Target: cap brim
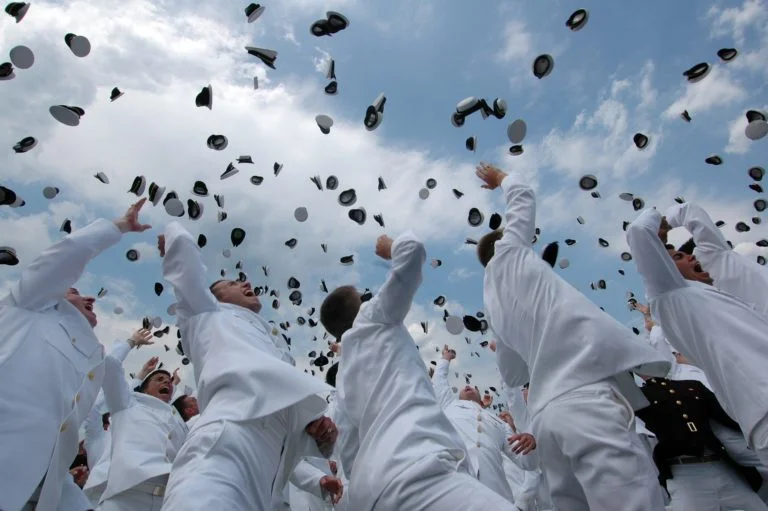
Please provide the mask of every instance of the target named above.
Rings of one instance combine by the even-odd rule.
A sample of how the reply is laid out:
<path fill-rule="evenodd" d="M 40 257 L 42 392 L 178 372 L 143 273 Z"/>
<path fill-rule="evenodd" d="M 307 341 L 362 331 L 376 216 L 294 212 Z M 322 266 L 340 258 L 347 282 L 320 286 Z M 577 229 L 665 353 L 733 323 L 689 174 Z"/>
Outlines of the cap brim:
<path fill-rule="evenodd" d="M 523 119 L 517 119 L 508 126 L 507 132 L 508 138 L 513 145 L 517 145 L 521 144 L 525 137 L 527 133 L 527 125 Z"/>
<path fill-rule="evenodd" d="M 79 125 L 80 121 L 80 116 L 75 112 L 67 108 L 63 105 L 54 105 L 49 108 L 49 112 L 56 120 L 65 125 L 74 127 Z"/>
<path fill-rule="evenodd" d="M 11 49 L 10 56 L 11 63 L 16 67 L 20 69 L 29 69 L 34 63 L 34 53 L 28 47 L 20 45 Z"/>
<path fill-rule="evenodd" d="M 82 58 L 88 56 L 91 50 L 91 45 L 89 41 L 86 37 L 82 36 L 76 36 L 70 40 L 69 46 L 73 54 L 78 57 Z"/>

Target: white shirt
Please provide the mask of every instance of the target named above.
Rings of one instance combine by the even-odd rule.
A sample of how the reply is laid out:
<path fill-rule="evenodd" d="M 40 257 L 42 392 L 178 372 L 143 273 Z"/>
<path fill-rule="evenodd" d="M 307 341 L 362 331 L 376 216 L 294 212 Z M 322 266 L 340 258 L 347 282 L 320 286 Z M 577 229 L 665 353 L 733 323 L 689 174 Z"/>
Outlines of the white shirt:
<path fill-rule="evenodd" d="M 65 299 L 65 294 L 80 278 L 87 263 L 101 252 L 119 241 L 122 234 L 112 221 L 98 220 L 65 237 L 44 251 L 24 270 L 8 296 L 0 302 L 0 320 L 4 333 L 0 338 L 0 418 L 0 450 L 3 460 L 0 464 L 0 510 L 20 510 L 46 476 L 37 509 L 41 511 L 54 511 L 60 500 L 62 484 L 69 475 L 69 467 L 78 452 L 79 437 L 78 431 L 97 396 L 103 376 L 104 350 L 85 317 Z"/>
<path fill-rule="evenodd" d="M 495 243 L 495 254 L 485 269 L 484 302 L 490 327 L 497 339 L 497 359 L 502 376 L 509 387 L 517 387 L 530 381 L 528 409 L 533 418 L 551 399 L 588 384 L 614 377 L 625 396 L 636 409 L 648 404 L 629 376 L 629 370 L 654 376 L 665 376 L 670 365 L 644 342 L 556 274 L 531 247 L 535 229 L 535 197 L 532 189 L 515 181 L 510 174 L 501 183 L 506 202 L 506 223 L 502 238 Z"/>
<path fill-rule="evenodd" d="M 103 385 L 105 400 L 111 415 L 111 457 L 107 484 L 102 497 L 102 501 L 108 499 L 155 477 L 166 476 L 170 473 L 172 463 L 187 436 L 187 428 L 174 407 L 151 395 L 132 391 L 125 379 L 121 362 L 108 355 L 105 360 L 105 376 Z"/>
<path fill-rule="evenodd" d="M 670 207 L 665 214 L 671 228 L 684 227 L 691 233 L 696 246 L 693 252 L 704 269 L 713 279 L 715 287 L 747 303 L 763 314 L 768 314 L 768 268 L 733 251 L 723 235 L 703 208 L 693 203 L 686 203 Z"/>
<path fill-rule="evenodd" d="M 451 389 L 448 381 L 449 361 L 442 359 L 439 361 L 432 380 L 437 397 L 446 415 L 460 434 L 464 443 L 474 468 L 474 475 L 485 485 L 512 502 L 514 498 L 504 472 L 502 453 L 520 467 L 526 470 L 535 470 L 538 465 L 538 457 L 535 451 L 525 456 L 516 454 L 507 439 L 515 434 L 511 427 L 494 415 L 485 410 L 476 402 L 457 399 Z"/>
<path fill-rule="evenodd" d="M 644 281 L 652 313 L 671 343 L 705 373 L 713 391 L 724 408 L 738 422 L 747 439 L 755 424 L 768 413 L 768 370 L 768 319 L 743 302 L 713 287 L 685 281 L 658 236 L 662 216 L 655 210 L 647 209 L 627 228 L 627 239 L 639 271 Z"/>

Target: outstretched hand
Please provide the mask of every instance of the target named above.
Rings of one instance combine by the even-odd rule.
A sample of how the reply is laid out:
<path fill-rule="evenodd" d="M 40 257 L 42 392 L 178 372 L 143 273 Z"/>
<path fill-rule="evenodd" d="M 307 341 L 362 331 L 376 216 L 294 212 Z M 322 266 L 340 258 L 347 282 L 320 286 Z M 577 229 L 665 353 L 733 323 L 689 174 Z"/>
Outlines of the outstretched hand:
<path fill-rule="evenodd" d="M 149 359 L 143 366 L 141 370 L 137 376 L 137 380 L 138 379 L 143 381 L 148 375 L 154 371 L 159 361 L 159 357 L 156 356 Z"/>
<path fill-rule="evenodd" d="M 151 228 L 151 225 L 147 224 L 143 224 L 139 222 L 138 216 L 147 199 L 143 198 L 129 207 L 124 216 L 114 221 L 114 223 L 122 233 L 131 232 L 143 232 Z"/>
<path fill-rule="evenodd" d="M 333 505 L 337 504 L 343 496 L 343 482 L 335 476 L 323 476 L 319 482 L 323 495 L 327 497 Z"/>
<path fill-rule="evenodd" d="M 154 344 L 153 335 L 150 330 L 142 328 L 134 332 L 129 341 L 130 347 L 139 347 L 145 345 L 150 345 Z"/>
<path fill-rule="evenodd" d="M 165 235 L 158 235 L 157 240 L 157 245 L 160 257 L 164 257 L 165 253 Z"/>
<path fill-rule="evenodd" d="M 534 436 L 528 433 L 524 433 L 520 434 L 516 434 L 508 437 L 508 442 L 510 445 L 514 445 L 512 449 L 515 454 L 520 454 L 527 455 L 536 448 L 536 442 Z"/>
<path fill-rule="evenodd" d="M 456 351 L 452 349 L 446 344 L 443 349 L 442 352 L 442 358 L 449 361 L 454 360 L 456 357 Z"/>
<path fill-rule="evenodd" d="M 393 239 L 385 235 L 383 235 L 378 237 L 376 244 L 375 253 L 380 257 L 386 260 L 390 260 L 392 256 L 391 253 L 392 249 Z"/>
<path fill-rule="evenodd" d="M 484 183 L 481 188 L 493 190 L 500 186 L 502 181 L 508 175 L 496 167 L 490 164 L 483 162 L 481 162 L 476 168 L 476 174 Z"/>

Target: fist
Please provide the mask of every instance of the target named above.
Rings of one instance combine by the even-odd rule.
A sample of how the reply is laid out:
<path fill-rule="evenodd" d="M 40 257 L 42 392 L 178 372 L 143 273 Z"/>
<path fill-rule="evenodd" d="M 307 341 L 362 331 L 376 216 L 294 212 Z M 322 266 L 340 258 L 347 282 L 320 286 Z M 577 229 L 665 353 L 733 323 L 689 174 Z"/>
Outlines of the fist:
<path fill-rule="evenodd" d="M 442 355 L 443 359 L 450 361 L 455 359 L 456 357 L 456 351 L 452 349 L 447 345 L 444 345 L 444 347 L 442 351 Z"/>
<path fill-rule="evenodd" d="M 325 476 L 321 478 L 319 483 L 322 490 L 323 495 L 329 497 L 329 499 L 333 505 L 337 504 L 340 500 L 343 494 L 343 484 L 341 480 L 333 476 Z"/>
<path fill-rule="evenodd" d="M 375 251 L 378 256 L 386 260 L 390 260 L 393 241 L 389 236 L 383 235 L 377 239 Z"/>
<path fill-rule="evenodd" d="M 158 235 L 157 240 L 157 245 L 160 257 L 164 257 L 165 253 L 165 236 L 163 235 Z"/>

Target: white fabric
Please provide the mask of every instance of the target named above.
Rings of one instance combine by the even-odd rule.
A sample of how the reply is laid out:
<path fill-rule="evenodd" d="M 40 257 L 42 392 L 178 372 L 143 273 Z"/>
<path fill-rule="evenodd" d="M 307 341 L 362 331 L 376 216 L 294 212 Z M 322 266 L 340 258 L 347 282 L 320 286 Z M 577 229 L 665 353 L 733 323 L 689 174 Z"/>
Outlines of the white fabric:
<path fill-rule="evenodd" d="M 670 207 L 665 214 L 671 228 L 684 227 L 691 233 L 696 246 L 693 253 L 701 264 L 703 269 L 713 278 L 715 287 L 743 301 L 762 314 L 768 314 L 768 268 L 760 265 L 752 258 L 748 258 L 739 254 L 731 249 L 721 231 L 714 223 L 706 211 L 695 203 L 686 203 Z"/>
<path fill-rule="evenodd" d="M 351 423 L 358 427 L 360 444 L 354 464 L 355 468 L 350 480 L 349 508 L 358 511 L 407 509 L 411 510 L 432 509 L 433 489 L 421 495 L 415 489 L 432 487 L 424 481 L 433 481 L 435 488 L 440 488 L 444 480 L 467 481 L 467 489 L 453 488 L 461 493 L 476 491 L 473 487 L 485 487 L 470 477 L 455 476 L 457 471 L 468 473 L 465 448 L 458 433 L 442 412 L 416 346 L 403 322 L 422 279 L 422 267 L 426 257 L 423 245 L 411 232 L 406 232 L 395 240 L 392 246 L 392 268 L 384 284 L 372 299 L 361 306 L 353 325 L 342 337 L 344 360 L 337 377 L 339 398 Z"/>
<path fill-rule="evenodd" d="M 754 451 L 764 466 L 768 466 L 768 417 L 765 417 L 755 425 L 748 439 L 748 444 Z"/>
<path fill-rule="evenodd" d="M 673 511 L 727 511 L 731 510 L 746 511 L 761 511 L 768 510 L 767 506 L 736 472 L 723 462 L 713 462 L 682 465 L 671 465 L 672 478 L 667 480 L 667 486 L 671 499 L 671 504 Z"/>
<path fill-rule="evenodd" d="M 554 509 L 602 511 L 637 511 L 664 510 L 664 504 L 651 459 L 641 446 L 634 428 L 634 412 L 615 386 L 607 382 L 598 382 L 569 392 L 550 402 L 540 413 L 533 417 L 533 431 L 536 438 L 543 469 L 550 487 L 551 497 Z"/>
<path fill-rule="evenodd" d="M 153 495 L 147 491 L 142 489 L 132 488 L 117 495 L 103 502 L 98 509 L 98 511 L 160 511 L 163 504 L 163 497 Z"/>
<path fill-rule="evenodd" d="M 679 351 L 671 345 L 666 337 L 662 328 L 658 325 L 654 325 L 649 336 L 649 343 L 658 351 L 666 357 L 670 358 L 672 365 L 667 376 L 668 379 L 679 381 L 686 380 L 695 380 L 700 382 L 711 391 L 712 388 L 704 372 L 698 367 L 688 364 L 684 364 L 678 363 L 672 351 Z"/>
<path fill-rule="evenodd" d="M 671 343 L 705 373 L 713 391 L 724 408 L 739 424 L 745 436 L 749 437 L 755 424 L 768 414 L 768 370 L 768 318 L 741 301 L 712 287 L 684 280 L 658 236 L 662 218 L 657 211 L 648 208 L 627 228 L 627 240 L 639 271 L 644 281 L 652 313 Z"/>
<path fill-rule="evenodd" d="M 3 460 L 0 464 L 0 480 L 3 486 L 0 496 L 0 510 L 20 510 L 46 476 L 38 507 L 38 511 L 52 511 L 57 508 L 63 480 L 69 476 L 69 467 L 78 451 L 78 430 L 95 400 L 101 385 L 104 350 L 84 316 L 63 297 L 81 276 L 87 263 L 101 252 L 120 240 L 121 233 L 114 223 L 104 220 L 97 221 L 67 236 L 44 251 L 25 269 L 7 297 L 0 301 L 0 320 L 5 334 L 0 338 L 0 416 L 14 420 L 0 419 L 0 450 Z"/>
<path fill-rule="evenodd" d="M 488 321 L 497 341 L 497 357 L 500 371 L 507 385 L 513 387 L 522 385 L 530 380 L 528 406 L 533 417 L 551 400 L 581 386 L 615 376 L 627 398 L 635 408 L 646 406 L 647 401 L 628 375 L 629 370 L 653 376 L 665 376 L 670 364 L 627 328 L 608 315 L 553 271 L 532 248 L 535 226 L 535 197 L 531 188 L 517 182 L 510 174 L 501 183 L 506 202 L 504 235 L 495 245 L 495 254 L 485 269 L 484 302 Z"/>
<path fill-rule="evenodd" d="M 105 361 L 106 367 L 103 388 L 106 402 L 111 415 L 111 457 L 107 484 L 102 496 L 102 500 L 107 500 L 148 480 L 169 474 L 171 465 L 187 436 L 187 428 L 174 407 L 157 398 L 147 394 L 133 392 L 125 380 L 122 363 L 108 355 Z"/>
<path fill-rule="evenodd" d="M 514 433 L 510 427 L 499 418 L 485 410 L 475 402 L 458 399 L 451 390 L 448 380 L 450 362 L 442 358 L 438 363 L 432 381 L 437 398 L 444 412 L 461 436 L 473 467 L 473 474 L 481 482 L 500 495 L 513 503 L 514 497 L 504 472 L 502 454 L 525 470 L 535 470 L 538 466 L 538 456 L 535 451 L 526 456 L 515 454 L 507 440 Z"/>
<path fill-rule="evenodd" d="M 88 511 L 94 508 L 94 507 L 82 490 L 76 484 L 72 476 L 68 474 L 64 479 L 62 487 L 61 497 L 58 503 L 57 511 Z M 40 484 L 31 497 L 21 509 L 23 511 L 35 511 L 40 496 L 41 486 Z"/>

